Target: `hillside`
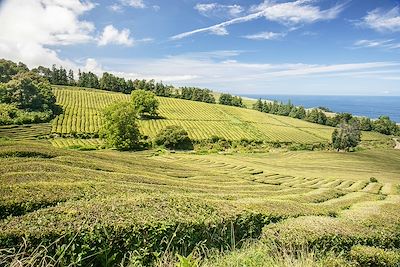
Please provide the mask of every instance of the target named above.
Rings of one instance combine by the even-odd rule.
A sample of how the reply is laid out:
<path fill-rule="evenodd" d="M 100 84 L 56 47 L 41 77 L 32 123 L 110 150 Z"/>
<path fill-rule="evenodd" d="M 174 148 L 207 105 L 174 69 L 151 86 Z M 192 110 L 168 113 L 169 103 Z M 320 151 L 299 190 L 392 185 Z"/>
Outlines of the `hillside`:
<path fill-rule="evenodd" d="M 193 140 L 204 140 L 214 135 L 230 140 L 248 139 L 253 140 L 263 140 L 269 142 L 282 142 L 311 143 L 326 142 L 330 139 L 333 128 L 311 123 L 288 117 L 267 114 L 248 109 L 170 98 L 159 97 L 160 105 L 160 115 L 163 119 L 140 121 L 142 133 L 153 138 L 162 128 L 168 125 L 181 125 L 186 129 Z M 129 100 L 129 95 L 91 89 L 83 90 L 79 88 L 63 87 L 56 87 L 55 92 L 58 104 L 64 108 L 64 114 L 59 116 L 53 121 L 52 128 L 53 133 L 67 134 L 73 132 L 92 133 L 97 132 L 101 124 L 100 111 L 107 105 L 116 101 Z M 363 140 L 374 140 L 381 139 L 382 135 L 365 131 L 363 135 Z"/>
<path fill-rule="evenodd" d="M 333 128 L 307 122 L 293 118 L 262 113 L 254 110 L 178 99 L 159 97 L 160 105 L 160 115 L 163 119 L 139 121 L 142 133 L 152 138 L 167 125 L 181 125 L 186 129 L 193 140 L 203 140 L 215 136 L 222 137 L 228 140 L 238 140 L 242 139 L 259 140 L 270 142 L 315 143 L 329 142 Z M 129 99 L 129 95 L 98 90 L 57 86 L 54 90 L 58 104 L 64 109 L 63 113 L 54 119 L 48 131 L 52 133 L 62 134 L 81 133 L 91 134 L 96 133 L 101 125 L 101 112 L 104 107 L 112 103 Z M 8 126 L 0 128 L 0 134 L 4 136 L 18 137 L 18 128 Z M 379 134 L 371 132 L 363 132 L 363 140 L 382 140 L 387 138 Z M 26 128 L 22 128 L 22 133 L 26 132 Z M 44 127 L 40 127 L 41 134 Z"/>
<path fill-rule="evenodd" d="M 232 244 L 239 248 L 246 239 L 261 237 L 262 242 L 268 237 L 267 233 L 280 233 L 274 242 L 297 244 L 301 242 L 312 248 L 322 245 L 346 252 L 355 244 L 370 244 L 391 249 L 399 242 L 399 236 L 395 234 L 399 223 L 400 201 L 397 188 L 400 181 L 400 150 L 371 150 L 355 153 L 303 152 L 223 155 L 155 154 L 148 152 L 127 153 L 112 151 L 85 152 L 57 149 L 40 142 L 2 141 L 0 145 L 0 163 L 3 167 L 0 172 L 0 247 L 18 247 L 24 237 L 29 250 L 41 244 L 47 246 L 47 253 L 51 255 L 63 244 L 65 248 L 64 261 L 69 262 L 79 255 L 87 265 L 93 264 L 97 266 L 112 254 L 111 263 L 116 265 L 125 256 L 136 251 L 140 257 L 129 259 L 148 264 L 172 250 L 186 256 L 201 243 L 203 249 L 232 249 Z M 323 223 L 324 229 L 309 235 L 310 227 L 317 229 Z M 370 182 L 370 176 L 375 176 L 379 181 Z M 219 266 L 226 266 L 224 258 Z M 73 241 L 74 247 L 65 247 Z M 0 255 L 0 261 L 4 256 L 4 250 Z"/>

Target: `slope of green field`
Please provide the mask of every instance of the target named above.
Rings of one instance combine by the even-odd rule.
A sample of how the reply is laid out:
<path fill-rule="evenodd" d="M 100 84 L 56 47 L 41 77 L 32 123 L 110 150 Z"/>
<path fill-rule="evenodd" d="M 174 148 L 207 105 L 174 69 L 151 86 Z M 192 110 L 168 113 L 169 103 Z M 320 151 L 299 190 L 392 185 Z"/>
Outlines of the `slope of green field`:
<path fill-rule="evenodd" d="M 392 247 L 400 242 L 399 238 L 392 234 L 399 222 L 399 217 L 390 214 L 400 212 L 398 202 L 398 185 L 400 181 L 400 151 L 392 150 L 367 151 L 352 153 L 316 152 L 302 152 L 230 155 L 156 154 L 149 152 L 126 153 L 106 150 L 87 152 L 64 150 L 37 142 L 1 141 L 0 146 L 0 218 L 0 248 L 18 246 L 25 240 L 30 248 L 40 244 L 47 245 L 55 241 L 58 246 L 74 243 L 74 247 L 66 250 L 65 258 L 69 260 L 76 258 L 79 251 L 81 258 L 92 255 L 95 264 L 109 253 L 115 255 L 115 261 L 121 260 L 122 254 L 136 251 L 140 261 L 148 263 L 168 250 L 187 255 L 200 243 L 205 248 L 229 249 L 234 241 L 237 246 L 250 237 L 256 238 L 262 235 L 262 230 L 286 232 L 285 224 L 303 234 L 301 226 L 308 222 L 318 226 L 321 220 L 331 227 L 339 224 L 341 228 L 353 227 L 342 235 L 350 235 L 349 240 L 355 235 L 351 230 L 359 224 L 362 230 L 356 237 L 367 242 L 375 238 L 380 242 L 385 238 L 391 242 L 381 246 Z M 371 221 L 374 214 L 381 215 L 383 209 L 389 212 L 382 221 Z M 375 176 L 379 182 L 370 182 L 370 176 Z M 285 238 L 276 242 L 289 240 L 285 233 Z M 378 232 L 382 235 L 381 239 L 374 234 Z M 269 222 L 280 222 L 273 225 L 269 226 Z M 315 239 L 320 237 L 317 231 Z M 49 248 L 49 253 L 55 252 Z"/>
<path fill-rule="evenodd" d="M 186 129 L 193 140 L 204 140 L 214 135 L 230 140 L 250 139 L 272 142 L 317 143 L 326 142 L 330 139 L 332 131 L 331 127 L 314 124 L 292 118 L 267 114 L 248 109 L 177 99 L 159 97 L 160 105 L 160 115 L 163 119 L 140 121 L 141 130 L 144 135 L 153 137 L 167 125 L 180 125 Z M 101 125 L 101 110 L 111 103 L 118 101 L 129 100 L 129 95 L 90 89 L 82 89 L 67 87 L 58 87 L 54 89 L 58 104 L 64 108 L 64 113 L 53 120 L 52 127 L 52 132 L 61 134 L 78 133 L 96 133 Z M 363 140 L 380 140 L 384 139 L 383 135 L 366 131 L 363 135 Z"/>
<path fill-rule="evenodd" d="M 12 125 L 0 126 L 0 137 L 7 138 L 11 138 L 17 140 L 34 140 L 42 136 L 45 136 L 51 133 L 51 124 L 49 123 L 40 123 L 40 124 L 18 125 Z"/>

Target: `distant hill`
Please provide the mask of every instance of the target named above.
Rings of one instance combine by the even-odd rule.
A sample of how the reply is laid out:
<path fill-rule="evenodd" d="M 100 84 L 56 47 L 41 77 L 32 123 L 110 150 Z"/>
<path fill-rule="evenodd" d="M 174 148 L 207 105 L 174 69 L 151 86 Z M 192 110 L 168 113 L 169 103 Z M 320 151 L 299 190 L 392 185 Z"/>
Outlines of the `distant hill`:
<path fill-rule="evenodd" d="M 244 139 L 274 142 L 315 143 L 326 142 L 330 139 L 333 128 L 287 117 L 263 113 L 249 109 L 170 98 L 158 97 L 160 104 L 160 115 L 163 119 L 141 120 L 140 124 L 142 133 L 152 138 L 167 125 L 180 125 L 186 129 L 193 140 L 203 140 L 215 136 L 222 137 L 228 140 L 239 140 Z M 101 125 L 101 110 L 106 106 L 117 101 L 129 100 L 129 95 L 92 89 L 85 89 L 73 87 L 58 87 L 53 88 L 59 105 L 63 107 L 65 113 L 55 118 L 52 124 L 52 132 L 61 134 L 80 133 L 96 133 Z M 363 140 L 377 140 L 384 137 L 379 134 L 366 131 L 363 135 Z"/>

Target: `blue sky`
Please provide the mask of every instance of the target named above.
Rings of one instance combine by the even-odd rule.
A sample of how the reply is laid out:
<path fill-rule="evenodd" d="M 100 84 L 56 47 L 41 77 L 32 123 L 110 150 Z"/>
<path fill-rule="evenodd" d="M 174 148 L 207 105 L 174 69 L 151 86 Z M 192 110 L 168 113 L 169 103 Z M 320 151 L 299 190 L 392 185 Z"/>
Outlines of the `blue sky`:
<path fill-rule="evenodd" d="M 152 78 L 176 85 L 193 85 L 236 94 L 310 94 L 333 95 L 400 95 L 400 1 L 390 0 L 261 0 L 257 1 L 231 0 L 206 0 L 202 1 L 184 0 L 115 0 L 108 1 L 49 0 L 2 0 L 0 6 L 0 57 L 25 62 L 31 67 L 39 65 L 50 66 L 54 63 L 69 68 L 93 71 L 98 74 L 108 71 L 127 78 Z"/>

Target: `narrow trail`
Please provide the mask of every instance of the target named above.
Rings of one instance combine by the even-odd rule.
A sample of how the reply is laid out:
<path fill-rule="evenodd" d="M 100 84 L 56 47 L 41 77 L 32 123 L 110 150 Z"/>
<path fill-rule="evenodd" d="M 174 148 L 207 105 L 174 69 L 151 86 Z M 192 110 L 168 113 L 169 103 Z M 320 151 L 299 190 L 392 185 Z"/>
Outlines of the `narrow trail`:
<path fill-rule="evenodd" d="M 394 140 L 396 144 L 394 149 L 400 149 L 400 143 L 398 139 L 396 138 L 394 138 Z"/>

